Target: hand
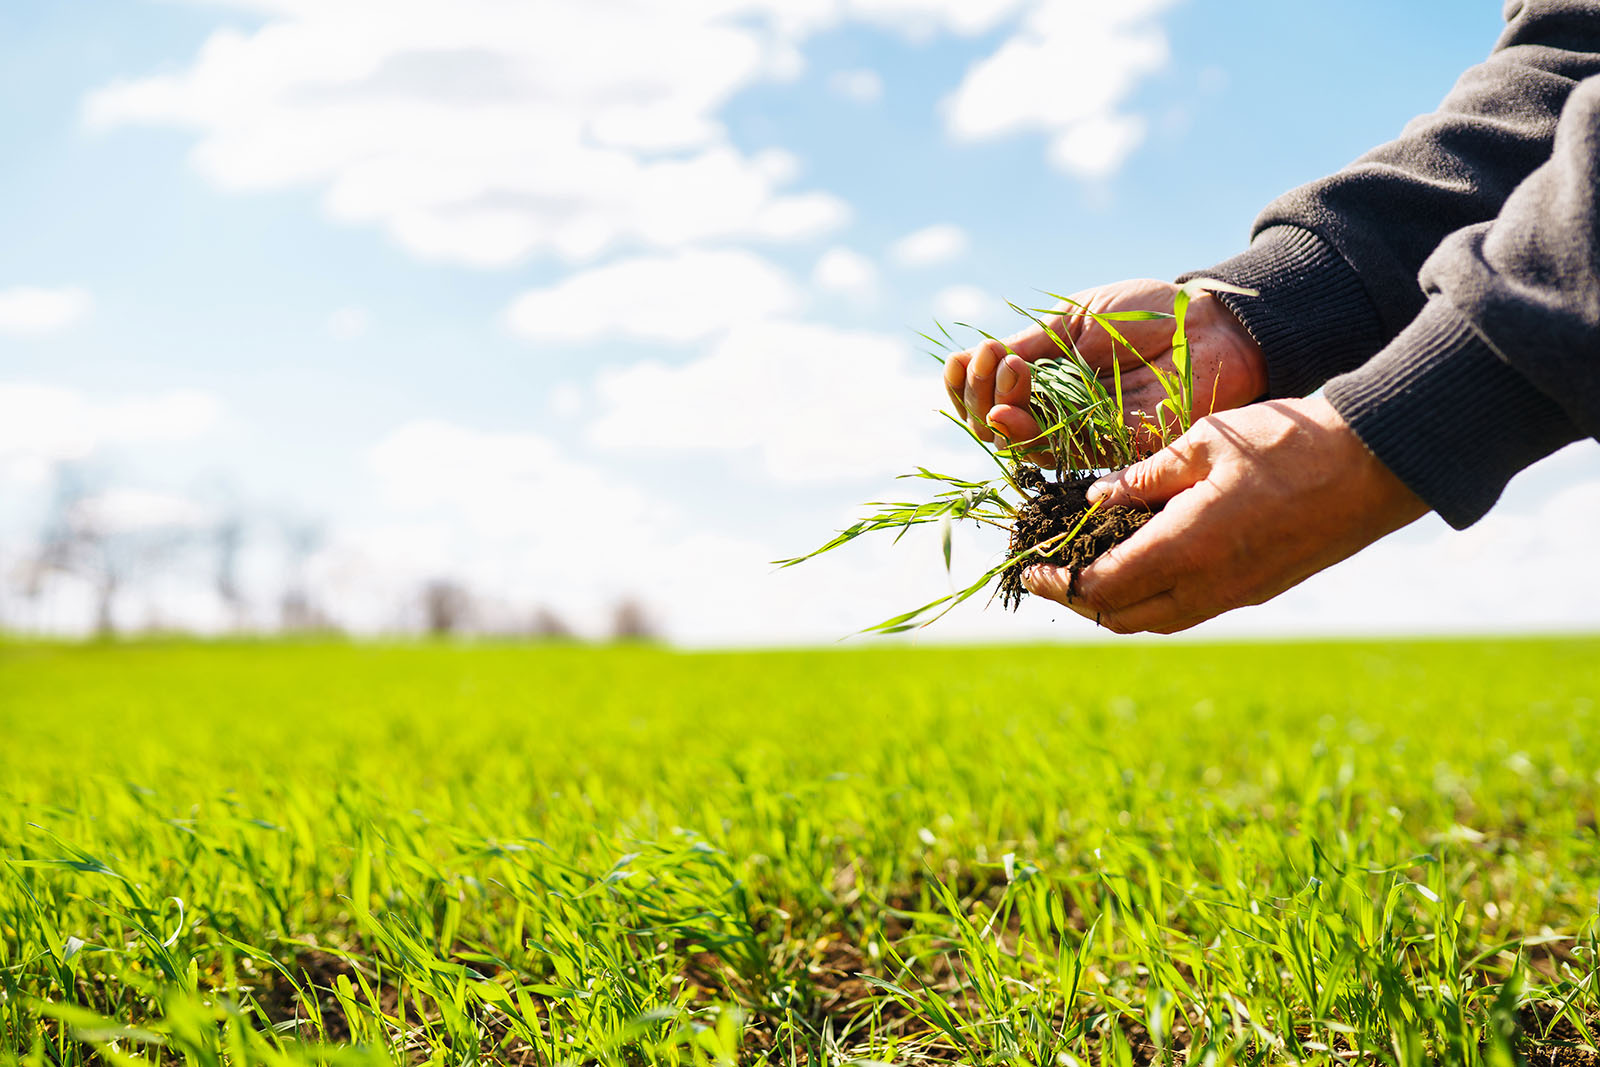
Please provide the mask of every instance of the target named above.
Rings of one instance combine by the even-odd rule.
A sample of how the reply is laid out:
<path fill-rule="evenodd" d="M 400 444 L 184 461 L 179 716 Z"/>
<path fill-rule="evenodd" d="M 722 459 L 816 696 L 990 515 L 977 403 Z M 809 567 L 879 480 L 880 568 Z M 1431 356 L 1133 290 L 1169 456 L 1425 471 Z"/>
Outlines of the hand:
<path fill-rule="evenodd" d="M 1181 631 L 1236 607 L 1261 603 L 1425 514 L 1428 508 L 1376 458 L 1326 400 L 1312 398 L 1268 402 L 1205 418 L 1168 448 L 1097 483 L 1089 495 L 1108 504 L 1166 504 L 1140 531 L 1081 571 L 1074 586 L 1069 569 L 1036 564 L 1023 575 L 1029 591 L 1062 603 L 1118 633 Z"/>
<path fill-rule="evenodd" d="M 981 440 L 992 441 L 996 432 L 1014 443 L 1035 439 L 1041 430 L 1028 408 L 1030 361 L 1060 355 L 1060 350 L 1044 330 L 1036 324 L 1002 342 L 988 341 L 946 359 L 944 380 L 950 399 Z M 1117 322 L 1116 329 L 1138 352 L 1116 343 L 1104 328 L 1070 304 L 1062 304 L 1057 315 L 1043 320 L 1060 336 L 1069 338 L 1110 389 L 1113 364 L 1121 367 L 1125 420 L 1151 443 L 1146 426 L 1156 419 L 1157 406 L 1165 396 L 1154 374 L 1140 357 L 1167 372 L 1173 371 L 1171 341 L 1175 324 L 1171 319 Z M 1238 319 L 1214 296 L 1204 293 L 1191 301 L 1186 317 L 1193 371 L 1195 416 L 1245 405 L 1263 396 L 1267 389 L 1266 366 L 1258 345 Z M 1071 298 L 1096 313 L 1138 310 L 1172 312 L 1177 284 L 1143 278 L 1083 290 Z"/>

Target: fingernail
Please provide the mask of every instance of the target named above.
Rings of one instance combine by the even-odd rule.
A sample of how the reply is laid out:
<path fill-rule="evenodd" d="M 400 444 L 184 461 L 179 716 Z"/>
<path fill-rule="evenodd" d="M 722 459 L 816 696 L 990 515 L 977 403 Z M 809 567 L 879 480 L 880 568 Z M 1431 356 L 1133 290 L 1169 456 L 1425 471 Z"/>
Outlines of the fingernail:
<path fill-rule="evenodd" d="M 999 366 L 996 377 L 996 392 L 1007 392 L 1013 388 L 1016 383 L 1017 377 L 1016 373 L 1008 364 L 1003 362 Z"/>
<path fill-rule="evenodd" d="M 1101 479 L 1092 484 L 1086 492 L 1086 498 L 1089 504 L 1097 503 L 1111 492 L 1111 484 L 1109 480 Z"/>
<path fill-rule="evenodd" d="M 987 420 L 986 424 L 991 431 L 999 438 L 1001 438 L 1009 442 L 1009 436 L 1003 427 L 991 420 Z"/>

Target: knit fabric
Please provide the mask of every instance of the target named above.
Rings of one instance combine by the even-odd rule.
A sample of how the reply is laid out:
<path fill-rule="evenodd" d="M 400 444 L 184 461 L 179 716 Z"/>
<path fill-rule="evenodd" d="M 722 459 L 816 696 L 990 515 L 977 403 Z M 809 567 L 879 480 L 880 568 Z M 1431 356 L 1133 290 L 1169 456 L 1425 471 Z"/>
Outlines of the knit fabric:
<path fill-rule="evenodd" d="M 1260 297 L 1223 297 L 1260 344 L 1267 361 L 1271 396 L 1304 395 L 1327 383 L 1327 397 L 1380 459 L 1452 525 L 1465 527 L 1488 511 L 1513 473 L 1571 440 L 1600 431 L 1600 77 L 1600 1 L 1529 0 L 1507 5 L 1507 28 L 1490 59 L 1466 72 L 1435 113 L 1411 121 L 1399 137 L 1334 175 L 1295 190 L 1271 204 L 1256 221 L 1254 242 L 1244 254 L 1184 278 L 1206 275 L 1260 290 Z"/>

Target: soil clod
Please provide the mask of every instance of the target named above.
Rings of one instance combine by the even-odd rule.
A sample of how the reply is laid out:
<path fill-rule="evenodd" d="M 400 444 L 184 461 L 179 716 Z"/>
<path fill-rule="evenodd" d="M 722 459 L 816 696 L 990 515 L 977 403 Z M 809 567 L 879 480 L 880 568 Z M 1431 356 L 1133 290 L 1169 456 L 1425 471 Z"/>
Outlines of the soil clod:
<path fill-rule="evenodd" d="M 1068 568 L 1072 575 L 1072 590 L 1075 594 L 1078 573 L 1109 549 L 1130 537 L 1154 515 L 1152 510 L 1120 505 L 1098 509 L 1084 521 L 1089 508 L 1087 491 L 1097 478 L 1086 474 L 1051 480 L 1035 468 L 1019 468 L 1013 479 L 1031 497 L 1014 520 L 1008 553 L 1010 557 L 1079 530 L 1070 539 L 1062 540 L 1037 555 L 1034 559 Z M 1000 577 L 999 596 L 1004 606 L 1016 611 L 1027 592 L 1022 583 L 1022 566 L 1008 568 Z"/>

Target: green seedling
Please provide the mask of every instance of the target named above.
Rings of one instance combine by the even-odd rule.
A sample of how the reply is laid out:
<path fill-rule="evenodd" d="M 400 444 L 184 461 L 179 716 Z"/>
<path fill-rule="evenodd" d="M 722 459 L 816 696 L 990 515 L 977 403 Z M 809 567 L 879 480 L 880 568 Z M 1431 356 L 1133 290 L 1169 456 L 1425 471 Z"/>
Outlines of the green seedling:
<path fill-rule="evenodd" d="M 937 522 L 942 530 L 941 543 L 947 573 L 951 566 L 953 524 L 962 520 L 1011 532 L 1044 483 L 1022 468 L 1029 460 L 1041 460 L 1059 478 L 1126 467 L 1188 432 L 1194 416 L 1194 380 L 1185 320 L 1193 296 L 1208 290 L 1251 295 L 1252 291 L 1202 277 L 1178 287 L 1172 311 L 1097 312 L 1068 297 L 1046 294 L 1061 303 L 1052 310 L 1009 306 L 1035 324 L 1054 345 L 1057 354 L 1031 362 L 1030 408 L 1042 431 L 1029 441 L 985 443 L 956 414 L 941 412 L 995 462 L 996 476 L 975 481 L 921 469 L 900 478 L 929 481 L 943 487 L 925 502 L 868 502 L 874 510 L 808 554 L 774 562 L 781 567 L 792 566 L 844 545 L 865 534 L 892 531 L 897 542 L 913 526 Z M 1078 535 L 1096 509 L 1086 509 L 1073 527 L 1031 544 L 1018 544 L 1015 536 L 1001 560 L 964 587 L 865 629 L 864 633 L 893 634 L 924 627 L 1031 562 L 1050 559 Z M 1094 368 L 1074 343 L 1074 324 L 1091 321 L 1155 377 L 1164 395 L 1154 412 L 1127 411 L 1120 358 L 1104 371 Z M 1118 322 L 1172 320 L 1171 369 L 1145 357 L 1118 328 Z M 943 326 L 936 326 L 943 339 L 921 335 L 944 351 L 929 353 L 941 362 L 957 342 Z M 986 339 L 1000 341 L 989 333 L 973 330 Z"/>

